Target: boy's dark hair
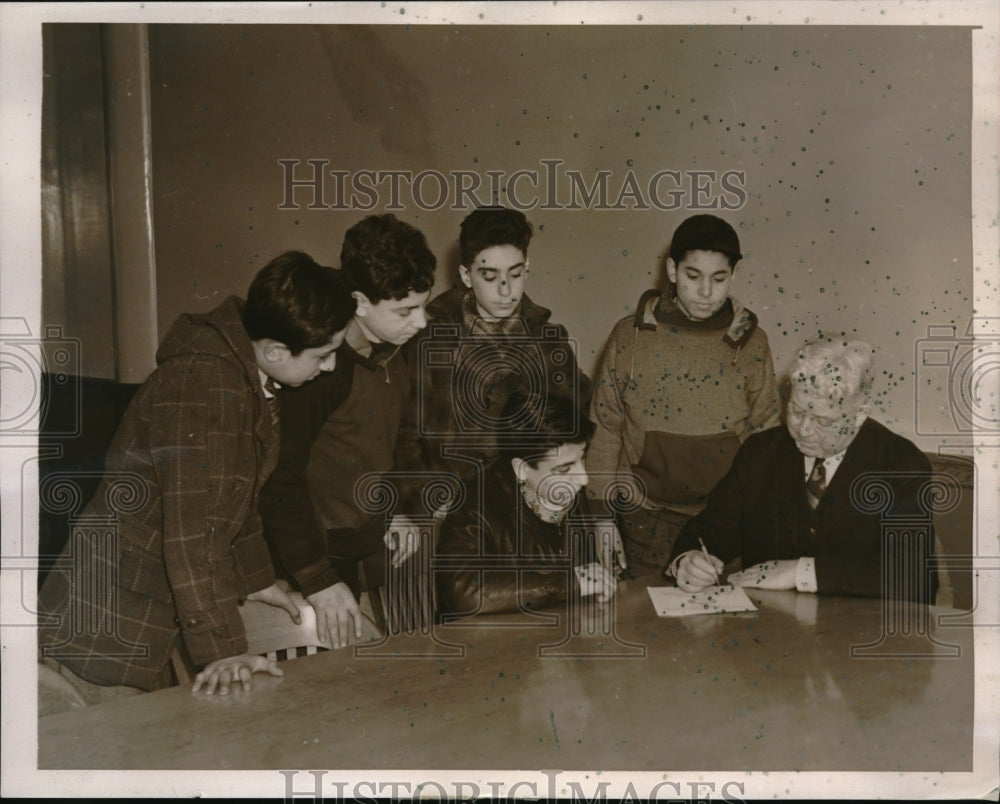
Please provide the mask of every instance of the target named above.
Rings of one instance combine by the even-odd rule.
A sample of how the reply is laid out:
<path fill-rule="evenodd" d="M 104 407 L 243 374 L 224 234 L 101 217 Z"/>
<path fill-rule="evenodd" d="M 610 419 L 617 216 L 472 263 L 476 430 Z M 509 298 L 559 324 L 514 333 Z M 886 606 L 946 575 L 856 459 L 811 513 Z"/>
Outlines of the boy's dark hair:
<path fill-rule="evenodd" d="M 285 345 L 294 356 L 305 350 L 326 345 L 335 333 L 345 329 L 355 312 L 356 305 L 344 276 L 332 268 L 318 265 L 308 254 L 297 251 L 288 251 L 272 260 L 256 275 L 249 288 L 242 314 L 243 325 L 252 340 L 271 339 Z"/>
<path fill-rule="evenodd" d="M 504 450 L 505 456 L 522 458 L 532 467 L 536 467 L 544 454 L 565 444 L 588 443 L 594 434 L 595 426 L 572 398 L 565 395 L 540 392 L 529 393 L 519 390 L 511 393 L 504 404 L 500 415 L 504 428 L 499 435 L 499 444 Z"/>
<path fill-rule="evenodd" d="M 526 256 L 529 243 L 533 233 L 533 227 L 521 211 L 499 207 L 481 207 L 469 214 L 461 223 L 459 240 L 462 265 L 470 269 L 476 255 L 489 247 L 501 245 L 514 245 Z"/>
<path fill-rule="evenodd" d="M 735 268 L 736 264 L 742 257 L 738 235 L 730 224 L 718 217 L 706 213 L 689 217 L 680 224 L 674 233 L 670 248 L 670 258 L 679 265 L 684 259 L 688 251 L 697 250 L 720 252 L 727 256 L 731 268 Z"/>
<path fill-rule="evenodd" d="M 392 213 L 365 217 L 346 232 L 340 256 L 342 270 L 346 273 L 353 290 L 360 291 L 374 304 L 387 299 L 403 299 L 411 292 L 422 293 L 433 287 L 436 259 L 427 244 L 425 237 L 418 229 L 398 219 Z"/>

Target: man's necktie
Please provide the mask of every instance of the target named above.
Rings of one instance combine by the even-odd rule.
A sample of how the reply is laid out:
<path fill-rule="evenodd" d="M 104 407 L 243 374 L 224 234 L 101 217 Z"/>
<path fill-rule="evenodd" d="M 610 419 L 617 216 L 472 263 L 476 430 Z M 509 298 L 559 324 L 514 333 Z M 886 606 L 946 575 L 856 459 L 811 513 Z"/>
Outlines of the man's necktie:
<path fill-rule="evenodd" d="M 823 457 L 816 458 L 812 469 L 806 484 L 807 498 L 811 507 L 814 509 L 818 506 L 820 500 L 826 488 L 826 476 Z"/>

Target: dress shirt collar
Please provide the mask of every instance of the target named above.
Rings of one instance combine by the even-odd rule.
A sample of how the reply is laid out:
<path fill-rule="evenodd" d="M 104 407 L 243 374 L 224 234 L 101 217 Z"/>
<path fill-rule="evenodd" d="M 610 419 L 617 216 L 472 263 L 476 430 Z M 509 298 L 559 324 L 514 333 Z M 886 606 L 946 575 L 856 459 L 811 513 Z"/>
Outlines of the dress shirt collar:
<path fill-rule="evenodd" d="M 853 442 L 853 438 L 852 440 L 843 451 L 832 456 L 824 457 L 825 478 L 827 487 L 829 486 L 835 473 L 843 461 L 846 454 Z M 810 456 L 803 455 L 803 459 L 804 475 L 807 480 L 813 468 L 816 459 Z M 867 419 L 867 415 L 861 419 L 858 425 L 858 433 Z"/>
<path fill-rule="evenodd" d="M 835 473 L 842 462 L 846 454 L 846 450 L 832 456 L 823 457 L 826 483 L 828 487 Z M 813 468 L 814 464 L 817 459 L 811 456 L 803 456 L 804 476 L 808 480 Z"/>
<path fill-rule="evenodd" d="M 270 386 L 277 388 L 281 387 L 279 383 L 268 376 L 263 370 L 258 367 L 259 380 L 265 397 L 267 399 L 271 399 L 275 397 L 275 395 L 272 391 Z"/>
<path fill-rule="evenodd" d="M 349 346 L 357 353 L 365 358 L 369 358 L 373 350 L 373 346 L 364 333 L 356 317 L 353 317 L 348 324 L 345 335 L 345 342 Z"/>

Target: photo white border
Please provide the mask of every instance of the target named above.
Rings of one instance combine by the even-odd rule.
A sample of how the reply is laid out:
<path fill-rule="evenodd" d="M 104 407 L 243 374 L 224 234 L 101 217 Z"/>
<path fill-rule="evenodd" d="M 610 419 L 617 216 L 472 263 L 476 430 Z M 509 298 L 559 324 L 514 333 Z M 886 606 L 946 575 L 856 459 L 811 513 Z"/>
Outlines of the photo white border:
<path fill-rule="evenodd" d="M 998 83 L 998 4 L 993 0 L 942 0 L 883 2 L 769 0 L 730 2 L 723 0 L 679 0 L 668 2 L 397 3 L 2 3 L 0 11 L 0 317 L 25 317 L 34 333 L 41 331 L 41 221 L 40 186 L 42 55 L 42 22 L 327 23 L 425 24 L 746 25 L 925 25 L 974 26 L 972 151 L 974 288 L 977 317 L 1000 317 L 1000 276 Z M 631 780 L 639 793 L 666 778 L 683 784 L 708 780 L 744 782 L 743 798 L 998 798 L 1000 742 L 1000 641 L 996 625 L 975 629 L 976 668 L 974 766 L 972 773 L 676 773 L 561 773 L 556 794 L 568 795 L 571 780 L 590 793 L 600 781 L 611 781 L 607 796 L 622 796 Z M 2 629 L 2 795 L 7 796 L 214 796 L 284 794 L 284 779 L 278 772 L 187 772 L 35 771 L 37 734 L 33 635 L 28 627 Z M 21 531 L 10 522 L 37 529 L 37 511 L 22 510 L 21 465 L 36 444 L 2 444 L 3 582 L 0 586 L 0 605 L 5 613 L 35 603 L 32 584 L 21 590 L 16 558 L 22 554 Z M 996 459 L 977 460 L 980 549 L 999 532 L 996 494 L 1000 478 Z M 979 623 L 1000 623 L 1000 551 L 996 543 L 980 577 Z M 539 797 L 549 794 L 549 778 L 542 772 L 451 773 L 450 777 L 477 784 L 488 796 L 487 782 L 535 782 Z M 438 770 L 377 772 L 378 782 L 445 780 Z M 27 389 L 7 383 L 0 398 L 0 418 L 23 408 Z M 357 780 L 375 779 L 372 771 L 356 773 Z M 16 689 L 29 689 L 30 695 L 14 695 Z M 645 788 L 639 788 L 638 778 L 649 778 Z"/>

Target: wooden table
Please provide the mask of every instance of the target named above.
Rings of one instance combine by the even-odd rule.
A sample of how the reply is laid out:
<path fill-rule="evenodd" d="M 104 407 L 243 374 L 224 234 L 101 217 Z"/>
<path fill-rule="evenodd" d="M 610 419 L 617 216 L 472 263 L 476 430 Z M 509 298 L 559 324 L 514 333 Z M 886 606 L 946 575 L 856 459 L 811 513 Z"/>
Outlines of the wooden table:
<path fill-rule="evenodd" d="M 596 626 L 597 634 L 571 634 L 572 628 L 594 629 L 594 613 L 553 612 L 545 623 L 517 616 L 465 621 L 436 628 L 433 633 L 286 661 L 282 679 L 257 675 L 253 692 L 209 697 L 176 687 L 133 699 L 43 718 L 39 724 L 39 768 L 110 769 L 523 769 L 692 770 L 971 771 L 973 726 L 973 629 L 944 627 L 938 608 L 929 610 L 930 629 L 880 641 L 887 616 L 880 601 L 751 591 L 756 613 L 657 618 L 642 581 L 621 583 L 611 622 Z"/>

